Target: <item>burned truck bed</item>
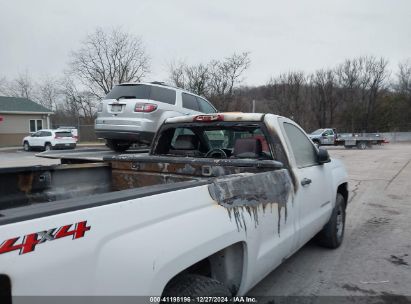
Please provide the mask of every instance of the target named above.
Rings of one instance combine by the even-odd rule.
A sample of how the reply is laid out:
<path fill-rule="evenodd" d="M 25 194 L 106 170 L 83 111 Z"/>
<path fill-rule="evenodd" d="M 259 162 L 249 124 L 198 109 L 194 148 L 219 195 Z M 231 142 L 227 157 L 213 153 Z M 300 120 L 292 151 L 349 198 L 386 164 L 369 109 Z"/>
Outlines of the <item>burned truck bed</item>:
<path fill-rule="evenodd" d="M 104 158 L 104 162 L 98 163 L 69 164 L 12 168 L 0 169 L 0 224 L 11 221 L 10 217 L 17 218 L 53 213 L 66 212 L 75 208 L 86 208 L 107 203 L 114 203 L 133 198 L 165 192 L 212 183 L 217 179 L 230 175 L 242 173 L 255 173 L 275 170 L 281 168 L 283 164 L 271 160 L 217 159 L 182 157 L 121 155 Z"/>

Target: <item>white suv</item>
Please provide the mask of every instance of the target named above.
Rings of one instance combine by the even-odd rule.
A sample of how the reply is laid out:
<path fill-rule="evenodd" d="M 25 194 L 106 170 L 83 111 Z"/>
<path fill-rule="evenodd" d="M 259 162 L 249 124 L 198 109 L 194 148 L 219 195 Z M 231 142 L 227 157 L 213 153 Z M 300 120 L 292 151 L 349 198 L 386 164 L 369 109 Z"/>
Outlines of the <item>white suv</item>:
<path fill-rule="evenodd" d="M 73 136 L 70 130 L 65 130 L 59 129 L 55 130 L 47 129 L 43 129 L 29 136 L 26 136 L 23 140 L 23 147 L 25 151 L 29 151 L 33 148 L 37 148 L 46 150 L 57 149 L 74 149 L 76 146 L 76 140 Z"/>
<path fill-rule="evenodd" d="M 99 104 L 97 118 L 95 122 L 95 132 L 98 137 L 106 139 L 107 146 L 111 149 L 119 152 L 127 150 L 134 143 L 150 144 L 156 132 L 165 119 L 176 116 L 206 113 L 213 113 L 217 112 L 214 106 L 204 98 L 182 89 L 166 85 L 160 82 L 153 82 L 151 83 L 126 83 L 115 86 Z"/>

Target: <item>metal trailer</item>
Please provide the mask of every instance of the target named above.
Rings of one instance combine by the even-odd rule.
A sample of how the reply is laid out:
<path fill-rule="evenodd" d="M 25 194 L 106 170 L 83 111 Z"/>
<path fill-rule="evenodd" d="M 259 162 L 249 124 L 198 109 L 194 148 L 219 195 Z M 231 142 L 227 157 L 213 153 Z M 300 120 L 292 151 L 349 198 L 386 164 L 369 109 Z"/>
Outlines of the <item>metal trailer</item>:
<path fill-rule="evenodd" d="M 346 136 L 341 136 L 341 135 L 335 140 L 334 145 L 338 145 L 343 146 L 348 149 L 350 149 L 354 147 L 356 147 L 361 150 L 372 147 L 372 145 L 381 145 L 387 141 L 378 134 L 360 134 L 362 135 Z"/>

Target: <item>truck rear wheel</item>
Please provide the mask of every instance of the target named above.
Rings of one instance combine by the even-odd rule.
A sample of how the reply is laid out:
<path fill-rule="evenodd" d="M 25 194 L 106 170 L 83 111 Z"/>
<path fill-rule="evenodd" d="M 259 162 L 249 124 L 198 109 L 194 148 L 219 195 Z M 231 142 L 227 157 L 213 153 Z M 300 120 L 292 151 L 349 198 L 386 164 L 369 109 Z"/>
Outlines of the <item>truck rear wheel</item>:
<path fill-rule="evenodd" d="M 112 150 L 116 152 L 123 152 L 127 150 L 132 145 L 129 143 L 125 142 L 121 142 L 114 140 L 106 139 L 106 146 Z"/>
<path fill-rule="evenodd" d="M 341 244 L 343 240 L 345 227 L 345 200 L 342 194 L 337 193 L 336 204 L 334 208 L 330 219 L 328 223 L 327 223 L 316 237 L 318 241 L 321 246 L 332 249 L 338 248 Z"/>
<path fill-rule="evenodd" d="M 191 274 L 187 274 L 176 278 L 171 281 L 166 287 L 164 291 L 163 296 L 191 296 L 189 297 L 213 296 L 230 297 L 232 296 L 230 292 L 226 286 L 220 282 L 214 279 L 207 277 L 199 275 Z"/>

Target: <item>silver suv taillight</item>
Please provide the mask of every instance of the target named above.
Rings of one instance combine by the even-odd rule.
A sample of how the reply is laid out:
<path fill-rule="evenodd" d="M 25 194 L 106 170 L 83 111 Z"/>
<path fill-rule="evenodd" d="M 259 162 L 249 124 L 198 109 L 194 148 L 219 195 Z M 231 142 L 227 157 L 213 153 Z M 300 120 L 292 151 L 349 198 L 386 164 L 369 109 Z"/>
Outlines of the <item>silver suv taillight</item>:
<path fill-rule="evenodd" d="M 156 110 L 158 106 L 156 104 L 146 103 L 136 103 L 134 111 L 137 112 L 143 112 L 147 113 L 152 112 Z"/>

